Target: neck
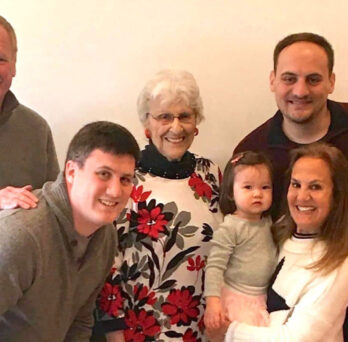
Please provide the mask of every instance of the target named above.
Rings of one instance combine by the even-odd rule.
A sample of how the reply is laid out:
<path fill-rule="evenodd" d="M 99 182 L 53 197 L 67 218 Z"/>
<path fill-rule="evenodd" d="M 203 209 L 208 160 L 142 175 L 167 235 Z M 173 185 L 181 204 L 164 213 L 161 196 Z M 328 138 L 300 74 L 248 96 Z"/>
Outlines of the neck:
<path fill-rule="evenodd" d="M 296 143 L 303 144 L 309 144 L 317 141 L 324 137 L 326 134 L 330 125 L 331 119 L 330 113 L 327 107 L 325 106 L 321 113 L 312 120 L 310 120 L 307 122 L 298 123 L 290 120 L 283 116 L 283 121 L 282 128 L 285 135 L 292 141 Z"/>
<path fill-rule="evenodd" d="M 99 227 L 96 227 L 85 221 L 86 220 L 81 219 L 81 216 L 75 212 L 74 208 L 72 206 L 74 227 L 78 234 L 79 234 L 82 236 L 88 237 L 97 231 Z"/>

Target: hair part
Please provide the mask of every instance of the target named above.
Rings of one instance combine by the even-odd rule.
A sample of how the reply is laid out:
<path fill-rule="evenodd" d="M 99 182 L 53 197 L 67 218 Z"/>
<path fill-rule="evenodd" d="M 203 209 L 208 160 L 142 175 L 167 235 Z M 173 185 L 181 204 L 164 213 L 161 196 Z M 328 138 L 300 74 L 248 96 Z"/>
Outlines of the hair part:
<path fill-rule="evenodd" d="M 327 273 L 338 267 L 345 259 L 348 255 L 348 162 L 344 154 L 338 148 L 322 142 L 315 143 L 300 147 L 291 151 L 291 159 L 287 176 L 287 183 L 289 184 L 292 171 L 296 162 L 300 159 L 306 157 L 319 159 L 325 162 L 329 168 L 333 185 L 331 209 L 329 214 L 318 232 L 318 241 L 323 241 L 326 245 L 326 251 L 319 261 L 309 267 L 315 270 Z M 286 240 L 290 238 L 296 229 L 296 225 L 291 216 L 288 206 L 286 206 L 286 212 L 282 219 L 274 224 L 272 228 L 273 235 L 278 246 L 281 246 Z"/>
<path fill-rule="evenodd" d="M 203 105 L 198 86 L 192 74 L 186 71 L 180 70 L 162 70 L 156 74 L 153 78 L 148 81 L 140 93 L 137 102 L 137 107 L 138 113 L 141 123 L 145 126 L 147 115 L 150 110 L 150 102 L 154 100 L 159 100 L 162 104 L 167 105 L 174 104 L 182 102 L 183 103 L 192 109 L 195 115 L 197 123 L 199 123 L 204 119 L 203 112 Z"/>
<path fill-rule="evenodd" d="M 323 48 L 327 56 L 328 60 L 328 67 L 329 75 L 331 75 L 333 70 L 334 62 L 334 52 L 332 47 L 330 43 L 323 37 L 317 34 L 312 33 L 308 32 L 303 32 L 301 33 L 297 33 L 289 35 L 280 41 L 279 41 L 274 50 L 273 57 L 274 68 L 274 72 L 276 72 L 279 56 L 282 50 L 287 47 L 295 43 L 300 42 L 307 42 L 315 44 Z"/>
<path fill-rule="evenodd" d="M 219 203 L 221 211 L 224 215 L 233 214 L 237 208 L 233 196 L 233 189 L 236 172 L 236 167 L 247 166 L 265 165 L 269 172 L 271 180 L 273 179 L 273 168 L 271 163 L 269 159 L 263 154 L 258 152 L 250 151 L 246 151 L 233 155 L 228 161 L 224 170 L 222 184 L 221 183 Z M 272 208 L 270 208 L 262 214 L 265 216 L 269 214 Z"/>
<path fill-rule="evenodd" d="M 65 164 L 70 160 L 77 162 L 77 163 L 81 169 L 84 165 L 85 161 L 94 150 L 99 149 L 104 152 L 116 155 L 130 155 L 137 161 L 139 160 L 140 152 L 138 144 L 134 137 L 127 129 L 120 125 L 106 121 L 97 121 L 88 124 L 81 128 L 75 135 L 69 145 L 67 154 Z"/>
<path fill-rule="evenodd" d="M 0 26 L 4 28 L 7 33 L 8 33 L 11 41 L 12 51 L 14 59 L 16 60 L 17 52 L 17 40 L 15 32 L 12 26 L 4 17 L 0 15 Z"/>

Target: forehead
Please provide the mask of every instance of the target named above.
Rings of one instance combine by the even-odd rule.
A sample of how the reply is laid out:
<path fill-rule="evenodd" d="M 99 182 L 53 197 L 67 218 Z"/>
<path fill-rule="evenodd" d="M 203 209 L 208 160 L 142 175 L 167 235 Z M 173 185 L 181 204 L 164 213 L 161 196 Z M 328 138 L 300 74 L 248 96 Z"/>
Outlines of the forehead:
<path fill-rule="evenodd" d="M 135 166 L 135 160 L 133 156 L 129 155 L 124 155 L 114 154 L 109 152 L 105 152 L 100 149 L 94 149 L 89 155 L 86 159 L 84 166 L 87 167 L 94 168 L 103 167 L 107 167 L 115 171 L 119 171 L 123 173 L 128 173 L 133 174 Z"/>
<path fill-rule="evenodd" d="M 329 165 L 323 159 L 311 157 L 302 157 L 296 161 L 294 165 L 292 170 L 291 177 L 295 178 L 298 180 L 306 181 L 319 180 L 325 182 L 331 182 L 331 173 Z"/>
<path fill-rule="evenodd" d="M 0 49 L 3 50 L 1 51 L 6 50 L 10 52 L 12 51 L 12 45 L 11 38 L 9 34 L 5 29 L 4 27 L 0 25 Z"/>
<path fill-rule="evenodd" d="M 328 64 L 328 58 L 326 53 L 324 49 L 318 45 L 310 42 L 297 42 L 288 46 L 281 51 L 278 58 L 277 69 L 277 74 L 286 72 L 303 73 L 329 73 Z"/>
<path fill-rule="evenodd" d="M 258 164 L 254 165 L 238 165 L 235 169 L 235 181 L 256 181 L 256 182 L 261 179 L 266 179 L 264 178 L 270 179 L 270 174 L 268 169 L 266 165 L 262 164 Z"/>
<path fill-rule="evenodd" d="M 166 99 L 165 97 L 159 96 L 154 99 L 150 100 L 149 105 L 151 113 L 152 112 L 168 112 L 175 113 L 188 112 L 192 112 L 192 110 L 188 104 L 182 99 L 178 98 L 174 99 Z"/>

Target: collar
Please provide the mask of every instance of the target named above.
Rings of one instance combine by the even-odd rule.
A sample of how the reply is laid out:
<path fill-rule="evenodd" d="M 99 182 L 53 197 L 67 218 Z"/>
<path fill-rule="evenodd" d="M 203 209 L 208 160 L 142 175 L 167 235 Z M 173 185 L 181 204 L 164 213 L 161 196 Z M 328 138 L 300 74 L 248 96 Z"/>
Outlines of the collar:
<path fill-rule="evenodd" d="M 81 235 L 75 230 L 74 225 L 71 204 L 68 196 L 64 173 L 60 172 L 55 182 L 46 182 L 43 187 L 42 190 L 43 195 L 47 201 L 48 204 L 53 211 L 58 221 L 62 231 L 64 232 L 69 242 L 73 244 L 73 245 L 82 244 L 84 249 L 85 249 L 88 243 L 89 239 Z"/>
<path fill-rule="evenodd" d="M 183 179 L 188 177 L 194 172 L 196 164 L 196 159 L 194 155 L 190 152 L 186 151 L 180 161 L 170 161 L 161 154 L 158 151 L 154 144 L 150 144 L 146 146 L 145 145 L 145 149 L 141 151 L 141 158 L 139 162 L 137 167 L 140 172 L 147 172 L 160 177 L 170 179 Z"/>
<path fill-rule="evenodd" d="M 332 138 L 348 130 L 348 117 L 347 112 L 343 109 L 341 105 L 335 101 L 327 100 L 327 106 L 329 110 L 331 116 L 331 120 L 329 128 L 327 133 L 320 141 L 330 142 Z M 270 128 L 268 136 L 268 142 L 270 146 L 276 147 L 280 147 L 290 149 L 297 147 L 299 144 L 292 141 L 285 135 L 282 129 L 283 116 L 280 110 L 278 110 L 270 122 Z"/>
<path fill-rule="evenodd" d="M 295 238 L 300 239 L 313 239 L 317 237 L 318 235 L 318 233 L 300 233 L 296 231 L 295 231 L 292 236 Z"/>
<path fill-rule="evenodd" d="M 11 116 L 12 112 L 19 104 L 19 103 L 14 94 L 10 91 L 8 91 L 4 98 L 4 99 L 0 113 L 0 124 L 2 124 L 6 122 L 9 118 Z"/>

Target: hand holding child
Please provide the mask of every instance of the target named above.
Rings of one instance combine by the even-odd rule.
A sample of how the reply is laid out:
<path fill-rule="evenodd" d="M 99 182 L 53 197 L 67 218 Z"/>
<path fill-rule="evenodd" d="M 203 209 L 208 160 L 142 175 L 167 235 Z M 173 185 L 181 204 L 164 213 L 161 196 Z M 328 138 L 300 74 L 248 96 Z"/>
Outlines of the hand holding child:
<path fill-rule="evenodd" d="M 224 314 L 221 302 L 220 297 L 210 296 L 206 298 L 206 300 L 207 306 L 204 315 L 204 323 L 207 329 L 210 330 L 214 330 L 220 328 L 220 327 L 226 319 L 225 314 Z"/>

